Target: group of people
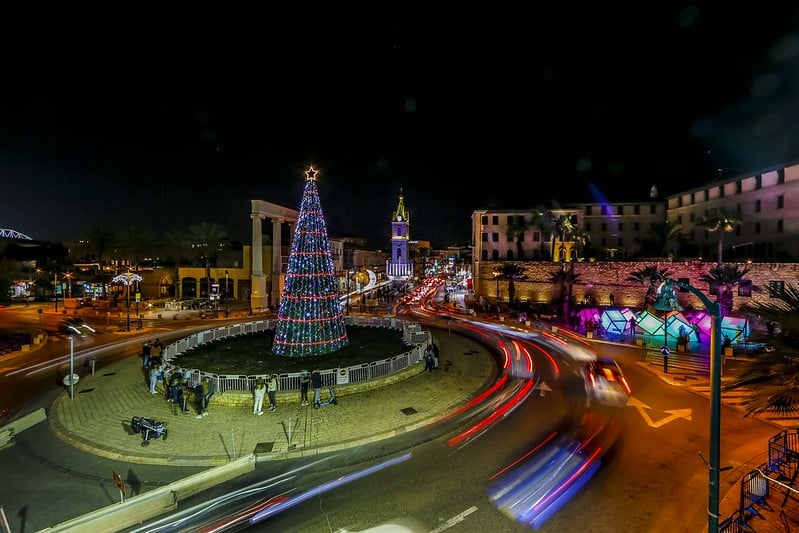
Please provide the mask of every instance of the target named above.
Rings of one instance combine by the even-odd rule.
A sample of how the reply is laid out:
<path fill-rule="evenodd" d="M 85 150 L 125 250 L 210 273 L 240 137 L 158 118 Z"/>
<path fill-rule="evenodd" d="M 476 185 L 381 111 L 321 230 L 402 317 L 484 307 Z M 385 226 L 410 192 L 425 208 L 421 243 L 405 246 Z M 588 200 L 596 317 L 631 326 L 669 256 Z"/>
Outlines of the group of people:
<path fill-rule="evenodd" d="M 189 412 L 184 391 L 192 393 L 196 412 L 196 418 L 200 419 L 208 415 L 208 406 L 216 391 L 216 382 L 208 375 L 195 385 L 191 385 L 191 371 L 164 362 L 162 355 L 163 347 L 160 339 L 156 338 L 153 342 L 147 341 L 142 345 L 142 354 L 145 370 L 147 371 L 149 390 L 151 394 L 164 394 L 167 401 L 172 404 L 174 411 L 180 410 L 184 413 Z"/>
<path fill-rule="evenodd" d="M 279 388 L 278 374 L 273 373 L 265 380 L 262 378 L 258 378 L 255 383 L 253 390 L 253 414 L 260 417 L 263 413 L 263 408 L 264 400 L 268 397 L 269 404 L 268 411 L 275 412 L 277 408 L 276 399 L 276 394 Z M 311 373 L 304 369 L 300 376 L 300 401 L 302 406 L 309 406 L 309 389 L 313 389 L 314 393 L 314 406 L 318 408 L 321 404 L 321 396 L 322 378 L 320 369 L 316 366 Z"/>

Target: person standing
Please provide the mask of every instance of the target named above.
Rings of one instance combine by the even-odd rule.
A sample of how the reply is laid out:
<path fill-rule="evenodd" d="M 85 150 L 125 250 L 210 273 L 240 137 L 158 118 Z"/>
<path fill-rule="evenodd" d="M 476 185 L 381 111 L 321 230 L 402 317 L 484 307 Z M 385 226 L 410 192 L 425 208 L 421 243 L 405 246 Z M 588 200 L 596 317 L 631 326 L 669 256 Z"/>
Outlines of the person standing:
<path fill-rule="evenodd" d="M 428 345 L 426 349 L 424 354 L 425 366 L 425 371 L 432 372 L 434 364 L 434 361 L 432 345 Z"/>
<path fill-rule="evenodd" d="M 262 415 L 262 406 L 264 398 L 266 394 L 266 385 L 262 379 L 258 378 L 256 382 L 255 387 L 253 392 L 254 396 L 254 401 L 253 414 L 258 416 Z"/>
<path fill-rule="evenodd" d="M 267 386 L 267 392 L 270 404 L 269 410 L 274 412 L 276 409 L 276 394 L 278 387 L 278 379 L 277 374 L 271 374 L 268 381 Z"/>
<path fill-rule="evenodd" d="M 301 404 L 303 406 L 308 406 L 308 395 L 310 379 L 310 373 L 306 370 L 301 371 L 300 382 Z"/>
<path fill-rule="evenodd" d="M 143 368 L 147 368 L 150 364 L 151 350 L 151 346 L 149 342 L 145 341 L 142 346 Z"/>
<path fill-rule="evenodd" d="M 204 383 L 200 382 L 193 387 L 193 397 L 195 405 L 195 409 L 197 413 L 195 417 L 197 419 L 203 418 L 204 412 L 204 397 L 203 384 Z"/>
<path fill-rule="evenodd" d="M 319 368 L 315 367 L 311 374 L 311 386 L 314 392 L 314 405 L 317 407 L 321 406 L 321 397 L 322 377 Z"/>
<path fill-rule="evenodd" d="M 154 365 L 150 365 L 149 372 L 149 390 L 151 394 L 156 394 L 156 386 L 158 381 L 160 369 L 159 367 L 153 364 Z"/>
<path fill-rule="evenodd" d="M 208 375 L 202 380 L 203 392 L 203 416 L 208 416 L 208 407 L 211 399 L 214 395 L 216 390 L 216 383 Z"/>

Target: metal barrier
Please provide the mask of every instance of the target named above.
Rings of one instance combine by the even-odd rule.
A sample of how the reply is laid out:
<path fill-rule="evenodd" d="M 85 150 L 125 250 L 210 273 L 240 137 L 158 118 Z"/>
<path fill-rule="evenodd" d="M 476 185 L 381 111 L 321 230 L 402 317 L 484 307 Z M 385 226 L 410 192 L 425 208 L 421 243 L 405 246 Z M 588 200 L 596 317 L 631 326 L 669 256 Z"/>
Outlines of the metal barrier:
<path fill-rule="evenodd" d="M 773 512 L 773 508 L 768 504 L 767 500 L 769 493 L 769 479 L 765 477 L 761 474 L 761 470 L 766 468 L 766 465 L 762 465 L 759 469 L 752 470 L 743 477 L 740 487 L 740 502 L 739 509 L 743 515 L 749 514 L 763 518 L 758 508 L 763 507 Z"/>
<path fill-rule="evenodd" d="M 350 367 L 320 370 L 323 387 L 335 386 L 343 369 L 349 383 L 363 382 L 393 374 L 403 370 L 422 360 L 422 355 L 429 344 L 433 343 L 430 331 L 421 331 L 421 325 L 394 318 L 366 316 L 350 316 L 344 320 L 349 326 L 376 327 L 384 327 L 402 331 L 405 343 L 415 345 L 409 351 L 387 359 Z M 176 357 L 205 343 L 233 336 L 244 335 L 274 329 L 277 321 L 272 319 L 235 324 L 202 331 L 179 340 L 164 347 L 162 352 L 165 361 L 169 362 Z M 193 386 L 201 382 L 205 377 L 209 377 L 216 384 L 216 392 L 222 394 L 227 391 L 252 391 L 258 378 L 266 378 L 266 375 L 218 375 L 194 369 L 190 371 L 189 383 Z M 286 373 L 278 376 L 278 390 L 300 390 L 300 373 Z"/>
<path fill-rule="evenodd" d="M 791 428 L 782 431 L 769 439 L 768 458 L 768 467 L 770 471 L 775 472 L 783 479 L 789 479 L 793 478 L 799 467 L 799 429 L 795 428 Z"/>

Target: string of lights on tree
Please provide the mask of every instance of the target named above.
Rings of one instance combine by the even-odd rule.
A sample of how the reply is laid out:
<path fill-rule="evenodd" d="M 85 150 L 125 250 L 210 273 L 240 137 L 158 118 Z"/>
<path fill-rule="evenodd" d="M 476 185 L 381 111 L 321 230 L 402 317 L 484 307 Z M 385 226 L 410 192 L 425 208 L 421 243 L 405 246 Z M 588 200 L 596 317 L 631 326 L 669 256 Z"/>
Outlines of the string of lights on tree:
<path fill-rule="evenodd" d="M 349 342 L 341 308 L 328 236 L 317 188 L 317 170 L 311 167 L 305 172 L 306 180 L 299 213 L 292 241 L 285 281 L 278 312 L 278 319 L 272 347 L 273 353 L 280 356 L 301 357 L 329 354 L 347 346 Z"/>

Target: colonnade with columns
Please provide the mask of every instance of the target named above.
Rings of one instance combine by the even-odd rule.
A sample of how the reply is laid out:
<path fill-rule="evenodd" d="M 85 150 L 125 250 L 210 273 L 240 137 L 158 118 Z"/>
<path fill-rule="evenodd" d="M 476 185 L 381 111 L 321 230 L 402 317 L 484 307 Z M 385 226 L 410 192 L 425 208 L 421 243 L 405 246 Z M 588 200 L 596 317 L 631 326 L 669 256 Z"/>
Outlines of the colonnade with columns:
<path fill-rule="evenodd" d="M 252 208 L 251 212 L 252 226 L 252 262 L 251 275 L 252 291 L 250 297 L 251 308 L 256 312 L 267 310 L 270 304 L 277 306 L 279 302 L 282 288 L 282 224 L 287 223 L 290 228 L 289 234 L 293 236 L 293 226 L 297 220 L 299 212 L 295 210 L 260 200 L 251 200 Z M 272 266 L 269 275 L 271 281 L 269 293 L 266 284 L 267 274 L 263 269 L 263 255 L 262 222 L 266 217 L 272 220 Z"/>

